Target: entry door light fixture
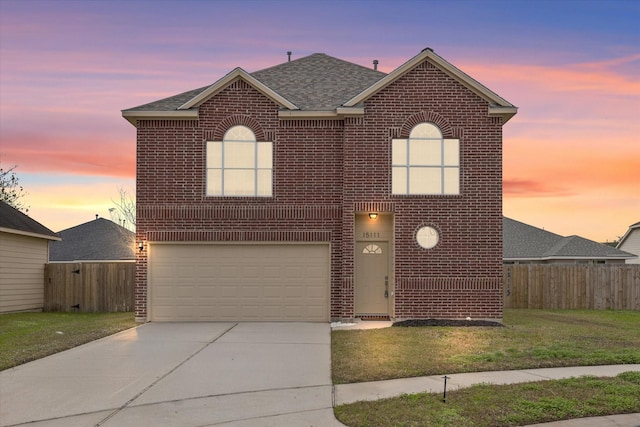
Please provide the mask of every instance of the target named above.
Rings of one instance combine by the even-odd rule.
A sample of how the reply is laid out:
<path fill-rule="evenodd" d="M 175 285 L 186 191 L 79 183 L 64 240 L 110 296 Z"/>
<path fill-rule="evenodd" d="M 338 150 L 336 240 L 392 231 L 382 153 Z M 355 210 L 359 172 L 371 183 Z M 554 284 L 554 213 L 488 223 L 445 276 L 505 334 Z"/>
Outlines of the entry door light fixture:
<path fill-rule="evenodd" d="M 143 241 L 138 241 L 138 244 L 137 245 L 140 252 L 142 252 L 144 248 L 144 246 Z"/>
<path fill-rule="evenodd" d="M 378 213 L 376 212 L 370 212 L 368 215 L 370 219 L 376 219 L 378 217 Z"/>

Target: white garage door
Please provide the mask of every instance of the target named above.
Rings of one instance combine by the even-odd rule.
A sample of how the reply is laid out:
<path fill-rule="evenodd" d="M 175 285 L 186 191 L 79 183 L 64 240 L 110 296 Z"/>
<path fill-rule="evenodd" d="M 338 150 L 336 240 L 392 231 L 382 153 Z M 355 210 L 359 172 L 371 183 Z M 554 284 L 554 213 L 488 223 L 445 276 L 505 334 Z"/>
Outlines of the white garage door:
<path fill-rule="evenodd" d="M 149 253 L 149 309 L 151 321 L 320 321 L 325 322 L 329 320 L 330 247 L 324 244 L 152 244 Z"/>

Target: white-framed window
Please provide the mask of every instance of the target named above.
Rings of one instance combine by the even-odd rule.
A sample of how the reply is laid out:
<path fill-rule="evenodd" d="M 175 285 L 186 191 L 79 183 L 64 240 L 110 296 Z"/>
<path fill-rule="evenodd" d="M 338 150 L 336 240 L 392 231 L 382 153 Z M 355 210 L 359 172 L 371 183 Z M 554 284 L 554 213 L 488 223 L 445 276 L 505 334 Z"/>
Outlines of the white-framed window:
<path fill-rule="evenodd" d="M 245 126 L 238 125 L 230 128 L 226 131 L 222 141 L 208 141 L 206 149 L 207 184 L 206 191 L 208 196 L 236 197 L 241 196 L 272 197 L 272 182 L 273 146 L 272 142 L 257 141 L 255 135 L 251 129 Z"/>
<path fill-rule="evenodd" d="M 415 126 L 411 131 L 408 139 L 392 139 L 392 194 L 401 195 L 451 195 L 460 194 L 460 145 L 458 139 L 444 139 L 440 130 L 435 124 L 425 122 Z"/>

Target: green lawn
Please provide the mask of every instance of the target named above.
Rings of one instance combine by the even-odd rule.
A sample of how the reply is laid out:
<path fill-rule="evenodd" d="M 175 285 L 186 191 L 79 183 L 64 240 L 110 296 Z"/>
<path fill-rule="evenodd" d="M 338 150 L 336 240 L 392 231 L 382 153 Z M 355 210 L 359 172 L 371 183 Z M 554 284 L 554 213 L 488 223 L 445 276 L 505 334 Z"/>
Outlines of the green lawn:
<path fill-rule="evenodd" d="M 332 363 L 334 384 L 453 373 L 567 366 L 640 363 L 640 311 L 514 310 L 505 310 L 503 327 L 397 327 L 375 330 L 332 331 Z M 423 393 L 370 402 L 361 402 L 335 407 L 335 414 L 341 422 L 351 427 L 432 426 L 514 426 L 593 416 L 640 412 L 640 372 L 627 372 L 614 378 L 586 377 L 512 385 L 480 385 L 447 393 L 447 403 L 442 402 L 442 394 Z"/>
<path fill-rule="evenodd" d="M 98 339 L 132 327 L 136 326 L 133 313 L 39 313 L 9 313 L 0 315 L 0 371 L 15 366 Z"/>
<path fill-rule="evenodd" d="M 419 376 L 469 372 L 569 366 L 640 363 L 640 311 L 521 310 L 511 309 L 504 312 L 504 327 L 397 327 L 374 330 L 337 330 L 332 332 L 332 357 L 333 381 L 337 384 Z"/>
<path fill-rule="evenodd" d="M 371 402 L 359 402 L 334 408 L 336 417 L 347 426 L 356 427 L 424 426 L 439 427 L 497 427 L 518 426 L 562 420 L 615 414 L 640 412 L 640 372 L 626 372 L 614 378 L 581 377 L 562 380 L 497 386 L 479 385 L 447 393 L 446 404 L 442 398 L 442 394 L 417 394 Z"/>

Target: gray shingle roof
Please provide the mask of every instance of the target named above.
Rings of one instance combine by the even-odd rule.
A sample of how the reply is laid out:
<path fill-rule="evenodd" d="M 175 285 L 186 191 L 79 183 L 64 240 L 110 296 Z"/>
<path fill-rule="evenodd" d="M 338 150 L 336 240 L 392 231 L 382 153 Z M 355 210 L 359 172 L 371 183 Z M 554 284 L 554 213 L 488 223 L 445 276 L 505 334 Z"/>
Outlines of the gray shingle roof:
<path fill-rule="evenodd" d="M 182 105 L 196 96 L 209 87 L 207 86 L 188 91 L 183 93 L 142 105 L 124 110 L 124 112 L 129 111 L 170 111 L 177 110 Z"/>
<path fill-rule="evenodd" d="M 50 247 L 49 261 L 106 260 L 135 260 L 135 233 L 107 219 L 99 218 L 98 219 L 70 228 L 60 231 L 59 235 L 63 238 L 61 242 L 51 242 Z"/>
<path fill-rule="evenodd" d="M 0 228 L 15 230 L 24 233 L 34 234 L 42 236 L 44 238 L 50 238 L 57 239 L 59 236 L 48 228 L 6 203 L 0 200 Z"/>
<path fill-rule="evenodd" d="M 604 244 L 598 243 L 575 235 L 566 237 L 508 218 L 503 217 L 503 258 L 513 260 L 527 259 L 532 260 L 565 259 L 569 258 L 592 259 L 620 259 L 633 258 L 633 255 Z"/>
<path fill-rule="evenodd" d="M 251 75 L 266 86 L 291 102 L 302 110 L 315 111 L 331 111 L 338 107 L 384 77 L 385 73 L 342 60 L 321 53 L 317 53 L 305 57 L 251 73 Z M 130 108 L 122 111 L 173 111 L 205 90 L 210 86 L 206 86 L 136 107 Z"/>
<path fill-rule="evenodd" d="M 334 110 L 385 76 L 385 73 L 342 60 L 321 53 L 317 53 L 296 60 L 251 73 L 255 78 L 296 105 L 302 110 L 321 111 Z"/>

